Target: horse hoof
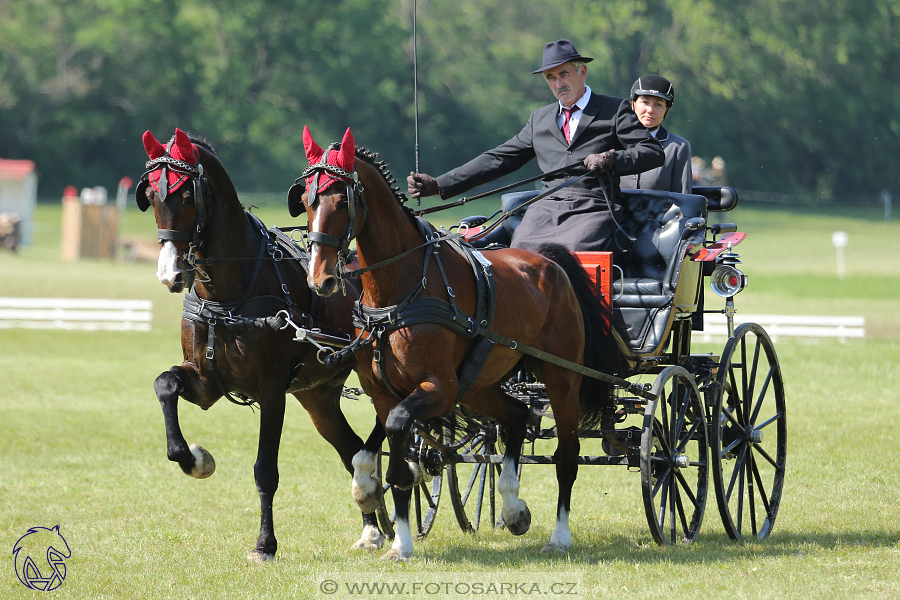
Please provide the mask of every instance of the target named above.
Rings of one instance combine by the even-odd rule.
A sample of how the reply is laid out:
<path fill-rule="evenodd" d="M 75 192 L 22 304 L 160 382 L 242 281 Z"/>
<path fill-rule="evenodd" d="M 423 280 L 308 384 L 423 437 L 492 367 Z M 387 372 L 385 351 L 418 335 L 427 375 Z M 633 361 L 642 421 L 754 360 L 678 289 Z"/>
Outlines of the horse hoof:
<path fill-rule="evenodd" d="M 551 541 L 544 546 L 541 550 L 541 553 L 549 554 L 552 553 L 563 553 L 567 552 L 569 547 Z"/>
<path fill-rule="evenodd" d="M 275 557 L 274 555 L 263 551 L 258 549 L 255 549 L 247 555 L 248 562 L 252 564 L 264 564 L 268 562 L 274 561 Z"/>
<path fill-rule="evenodd" d="M 408 462 L 409 468 L 413 478 L 413 482 L 409 489 L 413 488 L 425 482 L 426 480 L 424 471 L 418 463 Z"/>
<path fill-rule="evenodd" d="M 410 553 L 406 554 L 397 549 L 393 548 L 381 556 L 381 560 L 391 562 L 401 562 L 406 563 L 412 554 Z"/>
<path fill-rule="evenodd" d="M 519 511 L 510 518 L 502 517 L 507 528 L 512 534 L 517 536 L 524 535 L 529 530 L 531 522 L 531 515 L 530 511 L 526 505 Z"/>
<path fill-rule="evenodd" d="M 194 466 L 188 474 L 193 477 L 200 479 L 206 478 L 212 475 L 215 471 L 215 461 L 212 455 L 201 446 L 195 443 L 189 447 L 191 453 L 194 459 Z"/>
<path fill-rule="evenodd" d="M 362 550 L 373 551 L 379 549 L 384 545 L 385 537 L 381 531 L 374 527 L 367 526 L 364 530 L 360 539 L 351 546 L 351 550 Z"/>

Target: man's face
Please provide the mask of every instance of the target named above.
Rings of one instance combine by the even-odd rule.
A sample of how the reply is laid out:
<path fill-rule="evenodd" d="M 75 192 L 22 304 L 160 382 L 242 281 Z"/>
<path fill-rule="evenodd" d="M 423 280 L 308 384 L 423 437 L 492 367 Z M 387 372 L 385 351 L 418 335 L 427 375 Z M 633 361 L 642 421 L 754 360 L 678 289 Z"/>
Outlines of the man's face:
<path fill-rule="evenodd" d="M 585 83 L 587 67 L 583 65 L 579 68 L 574 67 L 572 63 L 568 62 L 543 72 L 544 77 L 554 95 L 566 108 L 570 108 L 586 91 Z"/>
<path fill-rule="evenodd" d="M 640 122 L 646 127 L 651 130 L 655 129 L 660 126 L 668 110 L 666 101 L 659 97 L 642 95 L 636 98 L 632 103 L 632 107 Z"/>

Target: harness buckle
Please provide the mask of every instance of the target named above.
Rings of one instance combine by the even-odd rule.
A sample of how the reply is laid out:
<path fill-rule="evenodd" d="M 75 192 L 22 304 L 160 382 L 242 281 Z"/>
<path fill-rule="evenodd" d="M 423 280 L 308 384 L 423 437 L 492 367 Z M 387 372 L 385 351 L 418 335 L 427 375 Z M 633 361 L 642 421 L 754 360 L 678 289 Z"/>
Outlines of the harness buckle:
<path fill-rule="evenodd" d="M 379 349 L 375 349 L 373 352 L 373 358 L 374 362 L 379 363 L 381 362 L 381 353 Z"/>
<path fill-rule="evenodd" d="M 214 357 L 214 349 L 212 346 L 208 346 L 206 352 L 206 359 L 211 361 Z"/>

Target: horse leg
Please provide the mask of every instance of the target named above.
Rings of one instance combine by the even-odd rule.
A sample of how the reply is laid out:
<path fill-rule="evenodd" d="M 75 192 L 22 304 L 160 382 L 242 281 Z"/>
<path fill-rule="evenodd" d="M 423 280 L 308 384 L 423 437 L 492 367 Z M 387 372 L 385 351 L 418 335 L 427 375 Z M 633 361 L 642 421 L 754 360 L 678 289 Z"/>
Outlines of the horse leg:
<path fill-rule="evenodd" d="M 391 549 L 382 556 L 382 560 L 400 562 L 405 562 L 413 555 L 413 544 L 409 516 L 409 509 L 412 489 L 403 490 L 393 486 L 392 491 L 396 515 L 395 528 L 395 537 Z"/>
<path fill-rule="evenodd" d="M 252 562 L 262 562 L 274 559 L 277 549 L 277 542 L 274 531 L 273 514 L 273 501 L 279 482 L 278 455 L 284 419 L 285 399 L 283 392 L 274 391 L 267 394 L 262 394 L 257 398 L 260 408 L 260 425 L 257 460 L 254 466 L 254 474 L 261 505 L 261 520 L 260 531 L 256 546 L 248 555 L 248 560 Z"/>
<path fill-rule="evenodd" d="M 571 535 L 569 527 L 569 520 L 572 490 L 577 476 L 580 445 L 578 434 L 580 413 L 578 393 L 581 377 L 570 371 L 550 365 L 545 365 L 545 374 L 547 388 L 557 428 L 557 448 L 554 454 L 558 487 L 558 496 L 556 522 L 550 540 L 540 551 L 546 553 L 567 551 L 571 545 Z"/>
<path fill-rule="evenodd" d="M 199 379 L 194 371 L 190 371 L 182 367 L 174 367 L 157 377 L 154 383 L 154 388 L 161 406 L 166 430 L 168 460 L 178 463 L 183 472 L 193 477 L 202 479 L 211 476 L 215 470 L 215 462 L 211 454 L 202 447 L 196 444 L 188 445 L 181 431 L 177 411 L 179 395 L 187 388 L 199 389 Z"/>
<path fill-rule="evenodd" d="M 419 465 L 406 461 L 409 435 L 414 422 L 448 414 L 452 408 L 452 402 L 442 386 L 438 377 L 433 377 L 417 385 L 416 389 L 405 399 L 391 408 L 384 422 L 384 426 L 390 449 L 390 457 L 385 477 L 386 482 L 399 489 L 408 490 L 424 480 L 424 473 Z M 375 397 L 376 408 L 381 416 L 384 405 Z M 451 382 L 452 372 L 444 379 Z M 451 391 L 455 394 L 455 388 Z"/>
<path fill-rule="evenodd" d="M 528 409 L 519 402 L 508 397 L 497 387 L 491 387 L 471 397 L 467 397 L 462 400 L 467 406 L 494 418 L 501 424 L 506 448 L 502 465 L 502 470 L 498 482 L 498 490 L 502 498 L 501 516 L 508 530 L 514 535 L 523 535 L 530 529 L 531 515 L 526 502 L 519 497 L 518 464 L 526 432 Z"/>
<path fill-rule="evenodd" d="M 375 476 L 375 458 L 372 459 L 371 477 L 365 477 L 368 471 L 357 466 L 357 462 L 361 461 L 364 466 L 368 461 L 359 458 L 371 442 L 376 452 L 384 437 L 383 429 L 378 421 L 366 445 L 350 426 L 340 408 L 341 391 L 343 386 L 342 382 L 336 385 L 325 384 L 307 392 L 294 394 L 308 413 L 319 434 L 336 449 L 344 466 L 353 476 L 352 493 L 362 513 L 363 528 L 360 538 L 350 548 L 372 550 L 382 547 L 385 538 L 377 524 L 375 510 L 381 505 L 383 493 L 380 483 Z M 362 483 L 358 484 L 357 476 Z"/>

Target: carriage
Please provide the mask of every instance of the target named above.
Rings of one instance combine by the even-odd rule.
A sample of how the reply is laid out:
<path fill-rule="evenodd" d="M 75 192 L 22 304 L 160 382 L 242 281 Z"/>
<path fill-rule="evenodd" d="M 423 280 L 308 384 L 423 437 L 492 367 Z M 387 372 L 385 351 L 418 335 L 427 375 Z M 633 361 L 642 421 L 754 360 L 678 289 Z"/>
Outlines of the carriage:
<path fill-rule="evenodd" d="M 611 252 L 576 253 L 595 281 L 610 332 L 628 359 L 627 375 L 616 381 L 615 405 L 598 428 L 579 432 L 581 439 L 600 438 L 604 455 L 577 457 L 581 465 L 618 465 L 639 471 L 644 507 L 651 534 L 656 542 L 663 545 L 696 540 L 703 520 L 711 484 L 725 531 L 732 539 L 767 538 L 774 524 L 782 495 L 786 454 L 786 415 L 782 375 L 772 340 L 761 326 L 748 322 L 734 329 L 734 296 L 747 285 L 747 278 L 737 267 L 741 260 L 733 248 L 745 238 L 732 223 L 709 223 L 713 214 L 731 211 L 739 200 L 731 187 L 699 187 L 690 195 L 655 191 L 623 190 L 626 200 L 624 229 L 633 235 L 633 244 L 622 265 L 614 265 Z M 412 508 L 416 536 L 423 538 L 430 532 L 444 495 L 463 531 L 476 531 L 482 526 L 503 527 L 495 505 L 504 454 L 500 426 L 494 421 L 457 406 L 457 426 L 416 422 L 406 458 L 421 465 L 428 477 L 415 487 Z M 518 468 L 555 462 L 553 455 L 534 454 L 537 441 L 553 439 L 557 434 L 544 385 L 525 367 L 502 384 L 505 393 L 528 406 L 529 416 L 525 444 Z M 720 354 L 691 352 L 692 331 L 703 330 L 703 313 L 725 313 L 729 336 Z M 502 197 L 503 212 L 514 215 L 490 236 L 491 243 L 507 243 L 522 214 L 515 210 L 537 195 L 537 191 L 506 194 Z M 478 216 L 460 220 L 460 230 L 470 235 L 488 219 Z M 381 526 L 390 535 L 393 526 L 390 506 L 378 509 Z M 714 295 L 724 300 L 724 309 L 706 307 L 706 281 Z"/>
<path fill-rule="evenodd" d="M 298 182 L 288 195 L 290 213 L 321 211 L 301 233 L 311 251 L 303 253 L 283 230 L 267 229 L 241 206 L 229 177 L 207 143 L 178 131 L 166 147 L 146 132 L 147 172 L 135 194 L 142 211 L 153 205 L 161 247 L 159 279 L 172 291 L 187 291 L 182 322 L 183 363 L 163 372 L 154 383 L 166 425 L 168 457 L 192 477 L 207 478 L 216 467 L 209 452 L 184 440 L 176 415 L 179 397 L 207 409 L 223 396 L 235 403 L 260 406 L 260 446 L 254 471 L 262 508 L 260 534 L 250 560 L 271 560 L 277 548 L 271 506 L 278 485 L 277 458 L 286 391 L 298 398 L 354 477 L 354 497 L 363 515 L 363 533 L 354 548 L 374 549 L 396 531 L 389 559 L 404 560 L 412 554 L 412 535 L 427 536 L 445 493 L 463 530 L 478 530 L 482 521 L 520 535 L 529 529 L 531 514 L 518 495 L 518 475 L 526 464 L 555 464 L 560 487 L 556 527 L 545 552 L 569 548 L 568 509 L 578 464 L 623 466 L 640 470 L 645 509 L 654 539 L 661 544 L 696 539 L 708 499 L 710 474 L 725 529 L 732 538 L 766 538 L 775 522 L 782 492 L 786 447 L 784 396 L 780 369 L 769 335 L 754 323 L 733 329 L 734 297 L 747 283 L 733 248 L 745 237 L 731 224 L 708 224 L 709 214 L 733 209 L 738 198 L 731 188 L 702 188 L 692 195 L 629 191 L 624 229 L 634 241 L 626 260 L 614 265 L 608 253 L 581 253 L 580 263 L 567 251 L 478 251 L 460 241 L 486 218 L 464 219 L 456 233 L 438 230 L 412 213 L 378 155 L 354 145 L 350 131 L 325 152 L 304 133 L 313 195 Z M 380 418 L 365 444 L 350 428 L 338 405 L 354 352 L 360 378 Z M 721 355 L 691 353 L 691 330 L 701 327 L 703 312 L 725 312 L 730 336 Z M 600 370 L 586 335 L 594 330 L 627 364 L 614 376 Z M 534 192 L 504 196 L 505 221 L 491 241 L 510 232 Z M 428 374 L 429 393 L 443 403 L 424 412 L 408 404 L 421 373 Z M 715 293 L 725 299 L 724 311 L 706 311 L 702 282 L 708 278 Z M 579 437 L 601 439 L 602 456 L 578 456 Z M 309 292 L 337 291 L 337 281 L 351 293 L 320 301 Z M 537 454 L 538 441 L 556 439 L 556 455 Z M 356 237 L 359 268 L 349 266 L 349 242 Z M 585 394 L 587 380 L 604 382 L 604 394 Z M 380 481 L 393 482 L 391 509 Z M 497 491 L 504 499 L 499 519 L 494 504 Z M 358 285 L 339 278 L 364 275 Z M 386 438 L 391 451 L 376 456 Z"/>

